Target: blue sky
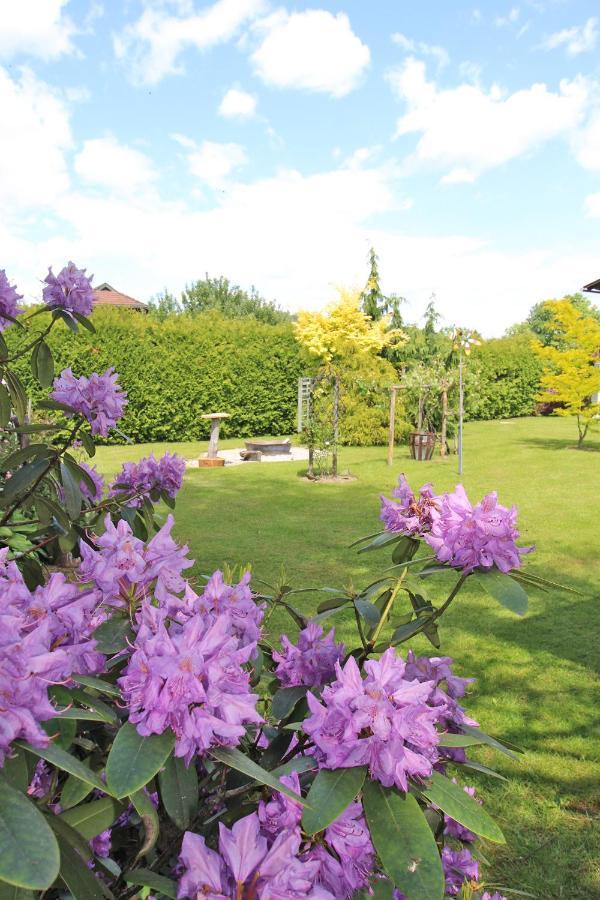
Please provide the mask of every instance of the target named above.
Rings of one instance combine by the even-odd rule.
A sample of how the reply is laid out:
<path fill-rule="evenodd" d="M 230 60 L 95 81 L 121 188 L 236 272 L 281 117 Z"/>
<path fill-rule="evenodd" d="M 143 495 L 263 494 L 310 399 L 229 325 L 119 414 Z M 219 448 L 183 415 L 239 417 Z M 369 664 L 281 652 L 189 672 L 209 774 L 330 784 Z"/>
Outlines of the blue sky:
<path fill-rule="evenodd" d="M 381 0 L 281 4 L 274 0 L 20 0 L 4 7 L 0 24 L 0 245 L 4 249 L 0 264 L 30 298 L 38 297 L 48 263 L 59 269 L 70 258 L 123 291 L 144 300 L 166 287 L 175 292 L 204 273 L 223 274 L 291 308 L 320 308 L 333 298 L 336 285 L 363 285 L 368 247 L 378 251 L 384 288 L 407 296 L 407 317 L 417 321 L 433 291 L 445 321 L 479 328 L 486 335 L 500 334 L 540 299 L 573 291 L 600 274 L 600 8 L 586 0 L 524 0 L 518 3 Z"/>

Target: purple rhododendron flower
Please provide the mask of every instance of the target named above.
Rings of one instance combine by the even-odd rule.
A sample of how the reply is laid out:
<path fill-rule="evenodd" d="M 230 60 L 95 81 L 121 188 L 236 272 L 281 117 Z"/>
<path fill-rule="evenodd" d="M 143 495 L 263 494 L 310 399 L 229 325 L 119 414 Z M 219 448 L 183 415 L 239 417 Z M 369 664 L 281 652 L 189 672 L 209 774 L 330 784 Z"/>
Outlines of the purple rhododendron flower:
<path fill-rule="evenodd" d="M 173 499 L 182 486 L 185 469 L 185 461 L 175 454 L 166 453 L 157 461 L 153 454 L 137 463 L 128 462 L 124 464 L 121 470 L 110 487 L 110 496 L 119 496 L 123 494 L 136 494 L 126 505 L 133 508 L 141 506 L 143 496 L 149 497 L 154 494 L 157 498 L 162 492 Z"/>
<path fill-rule="evenodd" d="M 495 892 L 492 894 L 486 891 L 481 895 L 481 900 L 508 900 L 505 896 L 500 894 L 499 892 Z"/>
<path fill-rule="evenodd" d="M 403 534 L 409 536 L 421 536 L 428 532 L 439 513 L 440 498 L 433 494 L 432 485 L 428 483 L 422 486 L 417 497 L 413 493 L 403 473 L 399 477 L 398 487 L 393 490 L 392 494 L 399 502 L 392 501 L 385 497 L 381 497 L 382 504 L 380 518 L 384 523 L 386 530 Z"/>
<path fill-rule="evenodd" d="M 93 276 L 87 277 L 85 273 L 86 269 L 81 270 L 77 268 L 73 262 L 69 262 L 56 277 L 50 268 L 44 281 L 46 286 L 43 290 L 43 300 L 49 308 L 61 308 L 72 313 L 77 313 L 84 316 L 89 316 L 93 307 L 93 292 L 91 284 Z"/>
<path fill-rule="evenodd" d="M 252 643 L 240 649 L 238 641 L 231 633 L 231 619 L 224 613 L 212 625 L 199 613 L 189 617 L 182 626 L 172 621 L 168 630 L 165 620 L 165 613 L 144 603 L 134 649 L 124 675 L 118 680 L 130 712 L 129 718 L 141 735 L 160 734 L 170 727 L 176 735 L 175 756 L 182 756 L 188 765 L 194 754 L 203 755 L 214 746 L 236 746 L 245 733 L 247 724 L 263 722 L 256 710 L 257 696 L 249 692 L 249 674 L 243 667 L 256 648 Z"/>
<path fill-rule="evenodd" d="M 202 594 L 191 598 L 192 608 L 200 610 L 204 615 L 211 614 L 213 620 L 225 612 L 230 617 L 233 632 L 238 638 L 242 645 L 249 643 L 256 644 L 260 637 L 262 620 L 264 616 L 265 604 L 257 604 L 249 585 L 251 576 L 250 572 L 245 572 L 237 585 L 230 585 L 226 583 L 222 572 L 217 570 L 211 576 L 207 582 Z"/>
<path fill-rule="evenodd" d="M 292 829 L 299 825 L 302 815 L 302 805 L 298 802 L 279 792 L 274 792 L 271 798 L 267 801 L 260 800 L 258 808 L 258 815 L 263 831 L 276 835 L 285 829 Z M 288 776 L 283 776 L 279 779 L 283 785 L 289 788 L 299 796 L 301 792 L 298 774 L 294 772 Z"/>
<path fill-rule="evenodd" d="M 479 877 L 479 865 L 468 849 L 454 850 L 448 847 L 444 847 L 442 851 L 442 862 L 445 878 L 445 889 L 447 894 L 451 896 L 456 896 L 460 891 L 465 881 L 477 881 Z"/>
<path fill-rule="evenodd" d="M 22 295 L 17 293 L 15 286 L 11 286 L 4 270 L 0 270 L 0 332 L 13 323 L 5 316 L 9 316 L 14 319 L 24 311 L 18 307 L 18 300 L 22 299 Z"/>
<path fill-rule="evenodd" d="M 53 778 L 53 772 L 45 761 L 40 759 L 37 763 L 34 772 L 33 777 L 27 789 L 27 794 L 39 799 L 45 796 L 50 790 Z"/>
<path fill-rule="evenodd" d="M 297 645 L 292 644 L 286 635 L 281 636 L 282 652 L 273 652 L 273 660 L 277 663 L 276 675 L 281 684 L 286 687 L 299 685 L 318 686 L 330 681 L 335 676 L 335 664 L 344 656 L 344 644 L 335 644 L 335 636 L 333 628 L 324 638 L 322 626 L 310 621 L 307 627 L 299 633 Z"/>
<path fill-rule="evenodd" d="M 2 599 L 0 610 L 0 695 L 2 699 L 0 714 L 0 767 L 13 741 L 21 737 L 37 747 L 47 747 L 49 739 L 39 723 L 56 716 L 56 710 L 48 696 L 48 684 L 67 681 L 73 673 L 96 674 L 104 668 L 104 657 L 95 650 L 96 641 L 90 636 L 101 619 L 97 613 L 101 597 L 95 590 L 83 591 L 67 581 L 62 573 L 53 574 L 47 583 L 32 592 L 28 589 L 16 564 L 7 560 L 8 548 L 0 551 L 0 592 Z M 41 785 L 34 785 L 36 791 Z"/>
<path fill-rule="evenodd" d="M 325 842 L 333 850 L 335 855 L 326 852 L 323 847 L 316 856 L 320 863 L 319 882 L 337 898 L 348 900 L 354 896 L 356 892 L 368 886 L 375 858 L 375 852 L 360 803 L 352 803 L 325 831 Z"/>
<path fill-rule="evenodd" d="M 252 813 L 234 823 L 231 829 L 219 824 L 219 853 L 208 848 L 203 837 L 190 832 L 184 834 L 180 859 L 184 872 L 179 882 L 177 897 L 181 900 L 201 900 L 206 897 L 215 900 L 227 900 L 232 897 L 255 896 L 261 900 L 282 900 L 305 897 L 311 900 L 333 900 L 334 896 L 314 883 L 319 867 L 314 861 L 303 861 L 298 857 L 301 841 L 300 828 L 285 830 L 276 837 L 263 835 L 257 813 Z"/>
<path fill-rule="evenodd" d="M 498 503 L 496 491 L 491 493 L 473 508 L 462 485 L 458 485 L 453 493 L 442 495 L 440 513 L 433 522 L 430 533 L 424 535 L 426 541 L 431 546 L 439 560 L 463 571 L 465 575 L 477 567 L 488 569 L 495 565 L 501 571 L 506 573 L 521 566 L 521 556 L 534 548 L 519 548 L 516 544 L 519 534 L 516 525 L 517 509 L 513 506 L 510 510 Z"/>
<path fill-rule="evenodd" d="M 97 857 L 106 858 L 110 855 L 112 839 L 112 829 L 109 828 L 97 835 L 89 841 L 89 845 L 92 851 Z"/>
<path fill-rule="evenodd" d="M 101 375 L 94 373 L 88 378 L 85 376 L 75 377 L 70 368 L 65 369 L 54 381 L 53 390 L 50 395 L 56 401 L 65 404 L 81 415 L 90 423 L 92 433 L 106 437 L 110 428 L 122 417 L 127 401 L 127 395 L 118 383 L 118 376 L 112 367 Z"/>
<path fill-rule="evenodd" d="M 87 472 L 94 484 L 96 490 L 92 491 L 86 481 L 82 480 L 79 486 L 83 497 L 92 503 L 97 503 L 102 499 L 104 491 L 104 480 L 102 476 L 97 470 L 95 465 L 91 465 L 82 460 L 78 465 Z"/>
<path fill-rule="evenodd" d="M 430 705 L 429 700 L 434 682 L 408 681 L 405 676 L 405 664 L 393 648 L 388 648 L 379 660 L 369 660 L 364 666 L 366 675 L 364 680 L 354 658 L 350 656 L 343 669 L 336 663 L 336 680 L 324 689 L 321 702 L 309 692 L 307 698 L 311 716 L 305 720 L 304 727 L 315 743 L 322 765 L 327 768 L 337 768 L 367 765 L 372 776 L 386 786 L 395 785 L 403 791 L 408 790 L 408 777 L 426 778 L 431 775 L 433 765 L 438 759 L 438 734 L 434 726 L 443 715 L 443 708 Z"/>

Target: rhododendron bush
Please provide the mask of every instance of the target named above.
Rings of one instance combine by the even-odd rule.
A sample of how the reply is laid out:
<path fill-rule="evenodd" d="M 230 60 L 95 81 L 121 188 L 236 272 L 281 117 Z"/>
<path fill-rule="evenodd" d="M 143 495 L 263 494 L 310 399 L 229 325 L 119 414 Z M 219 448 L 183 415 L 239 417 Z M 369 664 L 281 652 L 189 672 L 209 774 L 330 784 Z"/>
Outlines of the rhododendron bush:
<path fill-rule="evenodd" d="M 172 507 L 183 476 L 183 462 L 173 455 L 127 463 L 110 486 L 81 455 L 94 455 L 94 438 L 117 426 L 127 398 L 115 371 L 77 379 L 69 368 L 55 376 L 45 331 L 35 332 L 35 317 L 20 309 L 18 291 L 0 274 L 0 327 L 22 330 L 20 349 L 9 352 L 0 338 L 2 430 L 9 450 L 2 459 L 0 550 L 0 897 L 91 898 L 114 897 L 267 900 L 369 897 L 426 900 L 457 896 L 501 900 L 501 889 L 486 883 L 481 845 L 505 839 L 469 782 L 469 772 L 496 774 L 468 756 L 471 746 L 485 744 L 513 757 L 518 748 L 486 733 L 465 707 L 472 680 L 457 673 L 449 656 L 420 656 L 402 645 L 421 632 L 438 650 L 440 619 L 469 581 L 520 615 L 526 611 L 526 587 L 545 583 L 522 570 L 515 509 L 503 507 L 492 493 L 473 506 L 461 486 L 439 497 L 428 484 L 415 493 L 402 477 L 392 499 L 382 498 L 383 531 L 358 542 L 359 552 L 390 548 L 393 557 L 378 579 L 361 590 L 322 589 L 326 596 L 311 621 L 294 607 L 296 591 L 284 582 L 257 593 L 248 572 L 189 577 L 194 561 L 172 536 L 173 518 L 154 509 L 159 500 Z M 57 275 L 48 274 L 43 298 L 53 311 L 52 326 L 90 327 L 91 291 L 85 272 L 70 264 Z M 31 353 L 33 372 L 50 393 L 44 406 L 57 420 L 31 424 L 27 417 L 27 397 L 10 364 L 22 353 Z M 327 620 L 351 613 L 356 638 L 344 646 Z M 291 633 L 273 637 L 265 625 L 275 609 L 289 615 Z M 73 556 L 70 568 L 51 566 L 56 548 Z M 451 592 L 441 597 L 439 572 L 454 574 Z M 53 427 L 63 435 L 67 419 L 69 440 L 53 441 Z"/>

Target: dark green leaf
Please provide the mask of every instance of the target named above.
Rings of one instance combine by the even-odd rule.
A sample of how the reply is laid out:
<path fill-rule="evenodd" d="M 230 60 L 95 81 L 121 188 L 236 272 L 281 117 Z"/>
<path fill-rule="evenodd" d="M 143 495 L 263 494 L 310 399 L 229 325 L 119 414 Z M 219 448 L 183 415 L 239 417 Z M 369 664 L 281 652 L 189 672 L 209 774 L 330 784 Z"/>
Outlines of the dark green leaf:
<path fill-rule="evenodd" d="M 368 601 L 358 598 L 354 600 L 354 606 L 361 617 L 365 619 L 370 628 L 376 627 L 380 619 L 380 613 L 376 606 Z"/>
<path fill-rule="evenodd" d="M 76 688 L 69 691 L 70 695 L 82 705 L 88 707 L 96 713 L 100 721 L 115 725 L 119 723 L 118 716 L 113 708 L 99 698 L 80 688 Z"/>
<path fill-rule="evenodd" d="M 461 766 L 472 769 L 486 775 L 508 782 L 507 778 L 494 770 L 480 763 L 475 762 L 471 760 L 467 760 L 460 763 Z"/>
<path fill-rule="evenodd" d="M 470 735 L 448 733 L 440 735 L 439 742 L 439 746 L 453 748 L 459 748 L 482 744 L 483 742 L 480 738 Z"/>
<path fill-rule="evenodd" d="M 67 513 L 73 521 L 80 515 L 83 499 L 80 488 L 80 483 L 75 477 L 71 469 L 65 462 L 61 462 L 60 467 L 61 481 L 64 493 L 64 501 Z"/>
<path fill-rule="evenodd" d="M 413 558 L 419 546 L 419 541 L 408 536 L 402 536 L 394 548 L 392 554 L 392 561 L 396 564 L 400 564 Z"/>
<path fill-rule="evenodd" d="M 2 492 L 2 496 L 5 501 L 11 502 L 20 495 L 33 484 L 36 479 L 44 473 L 49 467 L 48 459 L 37 459 L 30 463 L 27 463 L 19 469 L 6 481 Z"/>
<path fill-rule="evenodd" d="M 36 900 L 36 896 L 34 892 L 23 888 L 0 881 L 0 900 Z"/>
<path fill-rule="evenodd" d="M 462 724 L 459 726 L 464 733 L 478 738 L 483 743 L 497 750 L 514 759 L 518 759 L 515 753 L 524 753 L 522 749 L 508 741 L 490 735 L 473 726 Z"/>
<path fill-rule="evenodd" d="M 92 858 L 92 852 L 88 842 L 82 834 L 73 828 L 59 816 L 51 813 L 46 813 L 46 821 L 55 833 L 57 837 L 61 837 L 74 847 L 87 862 Z"/>
<path fill-rule="evenodd" d="M 313 782 L 306 799 L 308 807 L 304 811 L 302 817 L 302 827 L 307 834 L 312 835 L 323 830 L 335 820 L 355 799 L 362 788 L 367 771 L 365 766 L 333 770 L 321 769 Z"/>
<path fill-rule="evenodd" d="M 40 723 L 41 726 L 52 740 L 52 745 L 64 751 L 70 750 L 69 749 L 75 737 L 77 729 L 76 720 L 54 718 Z"/>
<path fill-rule="evenodd" d="M 111 827 L 123 810 L 123 806 L 110 797 L 105 797 L 100 799 L 76 806 L 61 813 L 60 818 L 89 840 Z"/>
<path fill-rule="evenodd" d="M 433 834 L 418 802 L 411 793 L 402 794 L 393 789 L 383 787 L 380 783 L 368 780 L 363 787 L 363 805 L 372 840 L 384 869 L 396 886 L 412 900 L 443 900 L 445 881 L 439 851 Z"/>
<path fill-rule="evenodd" d="M 350 602 L 350 598 L 344 597 L 337 597 L 326 600 L 318 605 L 317 609 L 317 613 L 321 613 L 330 610 L 337 609 L 341 607 Z"/>
<path fill-rule="evenodd" d="M 128 638 L 133 639 L 133 634 L 129 620 L 124 617 L 113 615 L 110 619 L 102 624 L 94 631 L 93 636 L 97 643 L 96 649 L 102 653 L 111 655 L 119 652 L 128 646 Z"/>
<path fill-rule="evenodd" d="M 107 793 L 112 793 L 94 772 L 78 759 L 56 746 L 52 744 L 45 748 L 37 748 L 18 740 L 17 745 L 25 748 L 28 752 L 49 762 L 58 768 L 70 774 L 91 785 L 101 791 Z"/>
<path fill-rule="evenodd" d="M 177 883 L 148 869 L 142 868 L 132 870 L 124 875 L 126 883 L 150 888 L 154 891 L 161 893 L 172 900 L 176 900 L 177 894 Z"/>
<path fill-rule="evenodd" d="M 317 764 L 312 756 L 299 756 L 271 770 L 271 775 L 274 777 L 279 778 L 283 775 L 287 775 L 293 772 L 302 773 L 317 768 Z"/>
<path fill-rule="evenodd" d="M 44 444 L 30 444 L 30 445 L 15 451 L 4 458 L 0 465 L 0 472 L 6 472 L 16 468 L 28 460 L 35 457 L 41 457 L 48 458 L 55 455 L 55 451 L 51 448 Z"/>
<path fill-rule="evenodd" d="M 497 843 L 505 843 L 505 839 L 500 828 L 478 802 L 465 792 L 460 785 L 454 783 L 443 775 L 434 771 L 429 784 L 422 788 L 422 792 L 427 799 L 468 829 L 479 835 Z"/>
<path fill-rule="evenodd" d="M 474 573 L 477 581 L 486 592 L 505 607 L 518 615 L 522 616 L 526 614 L 528 607 L 528 598 L 523 586 L 509 576 L 494 568 L 486 571 L 478 570 Z"/>
<path fill-rule="evenodd" d="M 11 786 L 4 778 L 0 776 L 0 879 L 23 888 L 42 890 L 49 888 L 57 877 L 59 869 L 59 849 L 53 833 L 42 815 L 34 804 L 23 794 Z"/>
<path fill-rule="evenodd" d="M 93 786 L 88 783 L 82 781 L 75 776 L 69 775 L 64 784 L 61 793 L 60 804 L 63 810 L 68 810 L 80 803 L 92 792 Z"/>
<path fill-rule="evenodd" d="M 91 688 L 99 692 L 118 697 L 122 696 L 118 685 L 116 685 L 94 676 L 84 675 L 72 675 L 72 680 L 78 684 Z M 94 635 L 97 636 L 97 630 Z"/>
<path fill-rule="evenodd" d="M 380 548 L 388 544 L 395 543 L 399 541 L 402 536 L 396 533 L 385 531 L 372 538 L 374 539 L 359 549 L 357 553 L 369 552 Z"/>
<path fill-rule="evenodd" d="M 96 447 L 93 439 L 90 433 L 81 431 L 80 434 L 80 439 L 89 457 L 95 456 L 96 451 Z"/>
<path fill-rule="evenodd" d="M 392 635 L 391 644 L 394 645 L 404 642 L 421 630 L 424 625 L 428 622 L 430 617 L 418 617 L 408 623 L 397 628 Z"/>
<path fill-rule="evenodd" d="M 104 895 L 99 881 L 88 867 L 77 851 L 62 837 L 58 837 L 60 849 L 60 877 L 75 900 L 103 900 Z"/>
<path fill-rule="evenodd" d="M 70 522 L 63 509 L 55 502 L 46 496 L 35 495 L 35 503 L 38 514 L 43 521 L 47 520 L 50 522 L 54 519 L 60 528 L 64 533 L 68 532 L 70 526 Z"/>
<path fill-rule="evenodd" d="M 106 779 L 111 792 L 118 798 L 133 794 L 148 783 L 162 767 L 174 746 L 174 734 L 169 730 L 160 735 L 140 736 L 133 724 L 125 723 L 116 736 L 106 762 Z"/>
<path fill-rule="evenodd" d="M 64 321 L 68 328 L 74 333 L 78 333 L 78 327 L 77 322 L 70 313 L 65 310 L 61 308 L 55 308 L 53 311 L 53 318 L 59 318 Z"/>
<path fill-rule="evenodd" d="M 23 750 L 18 750 L 11 756 L 6 757 L 2 771 L 3 775 L 14 788 L 23 792 L 26 792 L 30 781 L 26 755 Z"/>
<path fill-rule="evenodd" d="M 28 404 L 28 400 L 26 392 L 22 382 L 15 372 L 7 369 L 4 373 L 4 377 L 12 402 L 12 406 L 14 409 L 19 423 L 23 423 L 27 415 Z"/>
<path fill-rule="evenodd" d="M 273 697 L 271 711 L 273 718 L 280 720 L 284 719 L 292 713 L 298 701 L 306 695 L 308 689 L 306 686 L 298 685 L 277 690 Z"/>
<path fill-rule="evenodd" d="M 4 428 L 9 424 L 11 412 L 12 407 L 9 392 L 3 384 L 0 384 L 0 427 Z"/>
<path fill-rule="evenodd" d="M 54 360 L 49 346 L 43 341 L 37 345 L 37 363 L 36 368 L 37 370 L 36 377 L 42 387 L 48 387 L 52 384 L 54 377 Z"/>
<path fill-rule="evenodd" d="M 78 312 L 74 311 L 73 310 L 72 314 L 79 323 L 92 333 L 96 333 L 95 327 L 89 318 Z"/>
<path fill-rule="evenodd" d="M 196 813 L 198 802 L 198 777 L 196 769 L 192 762 L 187 768 L 182 758 L 171 756 L 167 761 L 164 768 L 159 774 L 159 783 L 162 802 L 169 816 L 182 831 L 188 829 Z"/>
<path fill-rule="evenodd" d="M 282 785 L 274 775 L 261 767 L 236 748 L 212 748 L 210 754 L 213 758 L 233 769 L 247 775 L 252 779 L 273 789 L 306 806 L 306 803 L 299 795 Z"/>
<path fill-rule="evenodd" d="M 136 856 L 136 861 L 150 852 L 156 843 L 159 835 L 160 826 L 157 812 L 149 796 L 143 788 L 130 796 L 130 799 L 143 824 L 145 836 L 143 844 Z"/>

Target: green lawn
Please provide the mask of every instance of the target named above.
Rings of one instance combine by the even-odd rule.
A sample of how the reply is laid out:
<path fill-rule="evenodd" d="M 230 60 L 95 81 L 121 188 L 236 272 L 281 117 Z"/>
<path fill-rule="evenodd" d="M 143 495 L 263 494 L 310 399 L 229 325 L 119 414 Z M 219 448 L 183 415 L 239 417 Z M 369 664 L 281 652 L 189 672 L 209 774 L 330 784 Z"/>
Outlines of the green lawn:
<path fill-rule="evenodd" d="M 487 731 L 502 734 L 527 750 L 520 763 L 482 750 L 477 756 L 509 778 L 507 783 L 484 777 L 473 779 L 508 838 L 507 848 L 485 847 L 493 881 L 529 892 L 544 900 L 600 897 L 600 751 L 598 673 L 600 634 L 598 580 L 600 557 L 600 441 L 591 437 L 584 451 L 574 451 L 575 423 L 554 418 L 468 424 L 466 428 L 464 485 L 473 500 L 496 488 L 503 503 L 519 505 L 522 542 L 536 544 L 536 553 L 527 558 L 527 566 L 535 573 L 576 587 L 584 596 L 577 597 L 558 591 L 531 595 L 529 615 L 520 620 L 473 590 L 464 593 L 442 621 L 442 652 L 456 657 L 459 674 L 477 677 L 467 707 Z M 177 536 L 188 543 L 202 574 L 224 564 L 251 563 L 256 578 L 274 580 L 283 566 L 295 587 L 368 583 L 369 576 L 390 563 L 386 551 L 358 556 L 347 547 L 355 538 L 378 530 L 378 494 L 390 491 L 399 472 L 404 470 L 415 487 L 430 479 L 439 492 L 456 484 L 456 457 L 417 464 L 409 459 L 405 448 L 399 448 L 393 468 L 385 466 L 385 448 L 353 448 L 342 451 L 341 462 L 358 480 L 335 484 L 313 484 L 299 478 L 299 463 L 249 465 L 218 470 L 188 470 L 177 507 Z M 103 448 L 98 453 L 99 468 L 112 475 L 124 460 L 172 448 L 190 458 L 206 448 L 206 443 Z M 419 636 L 413 644 L 421 653 L 433 649 Z M 338 632 L 348 639 L 351 633 L 348 622 L 339 621 Z M 309 593 L 303 603 L 308 613 L 318 601 Z M 241 441 L 227 441 L 223 446 L 239 446 Z"/>

